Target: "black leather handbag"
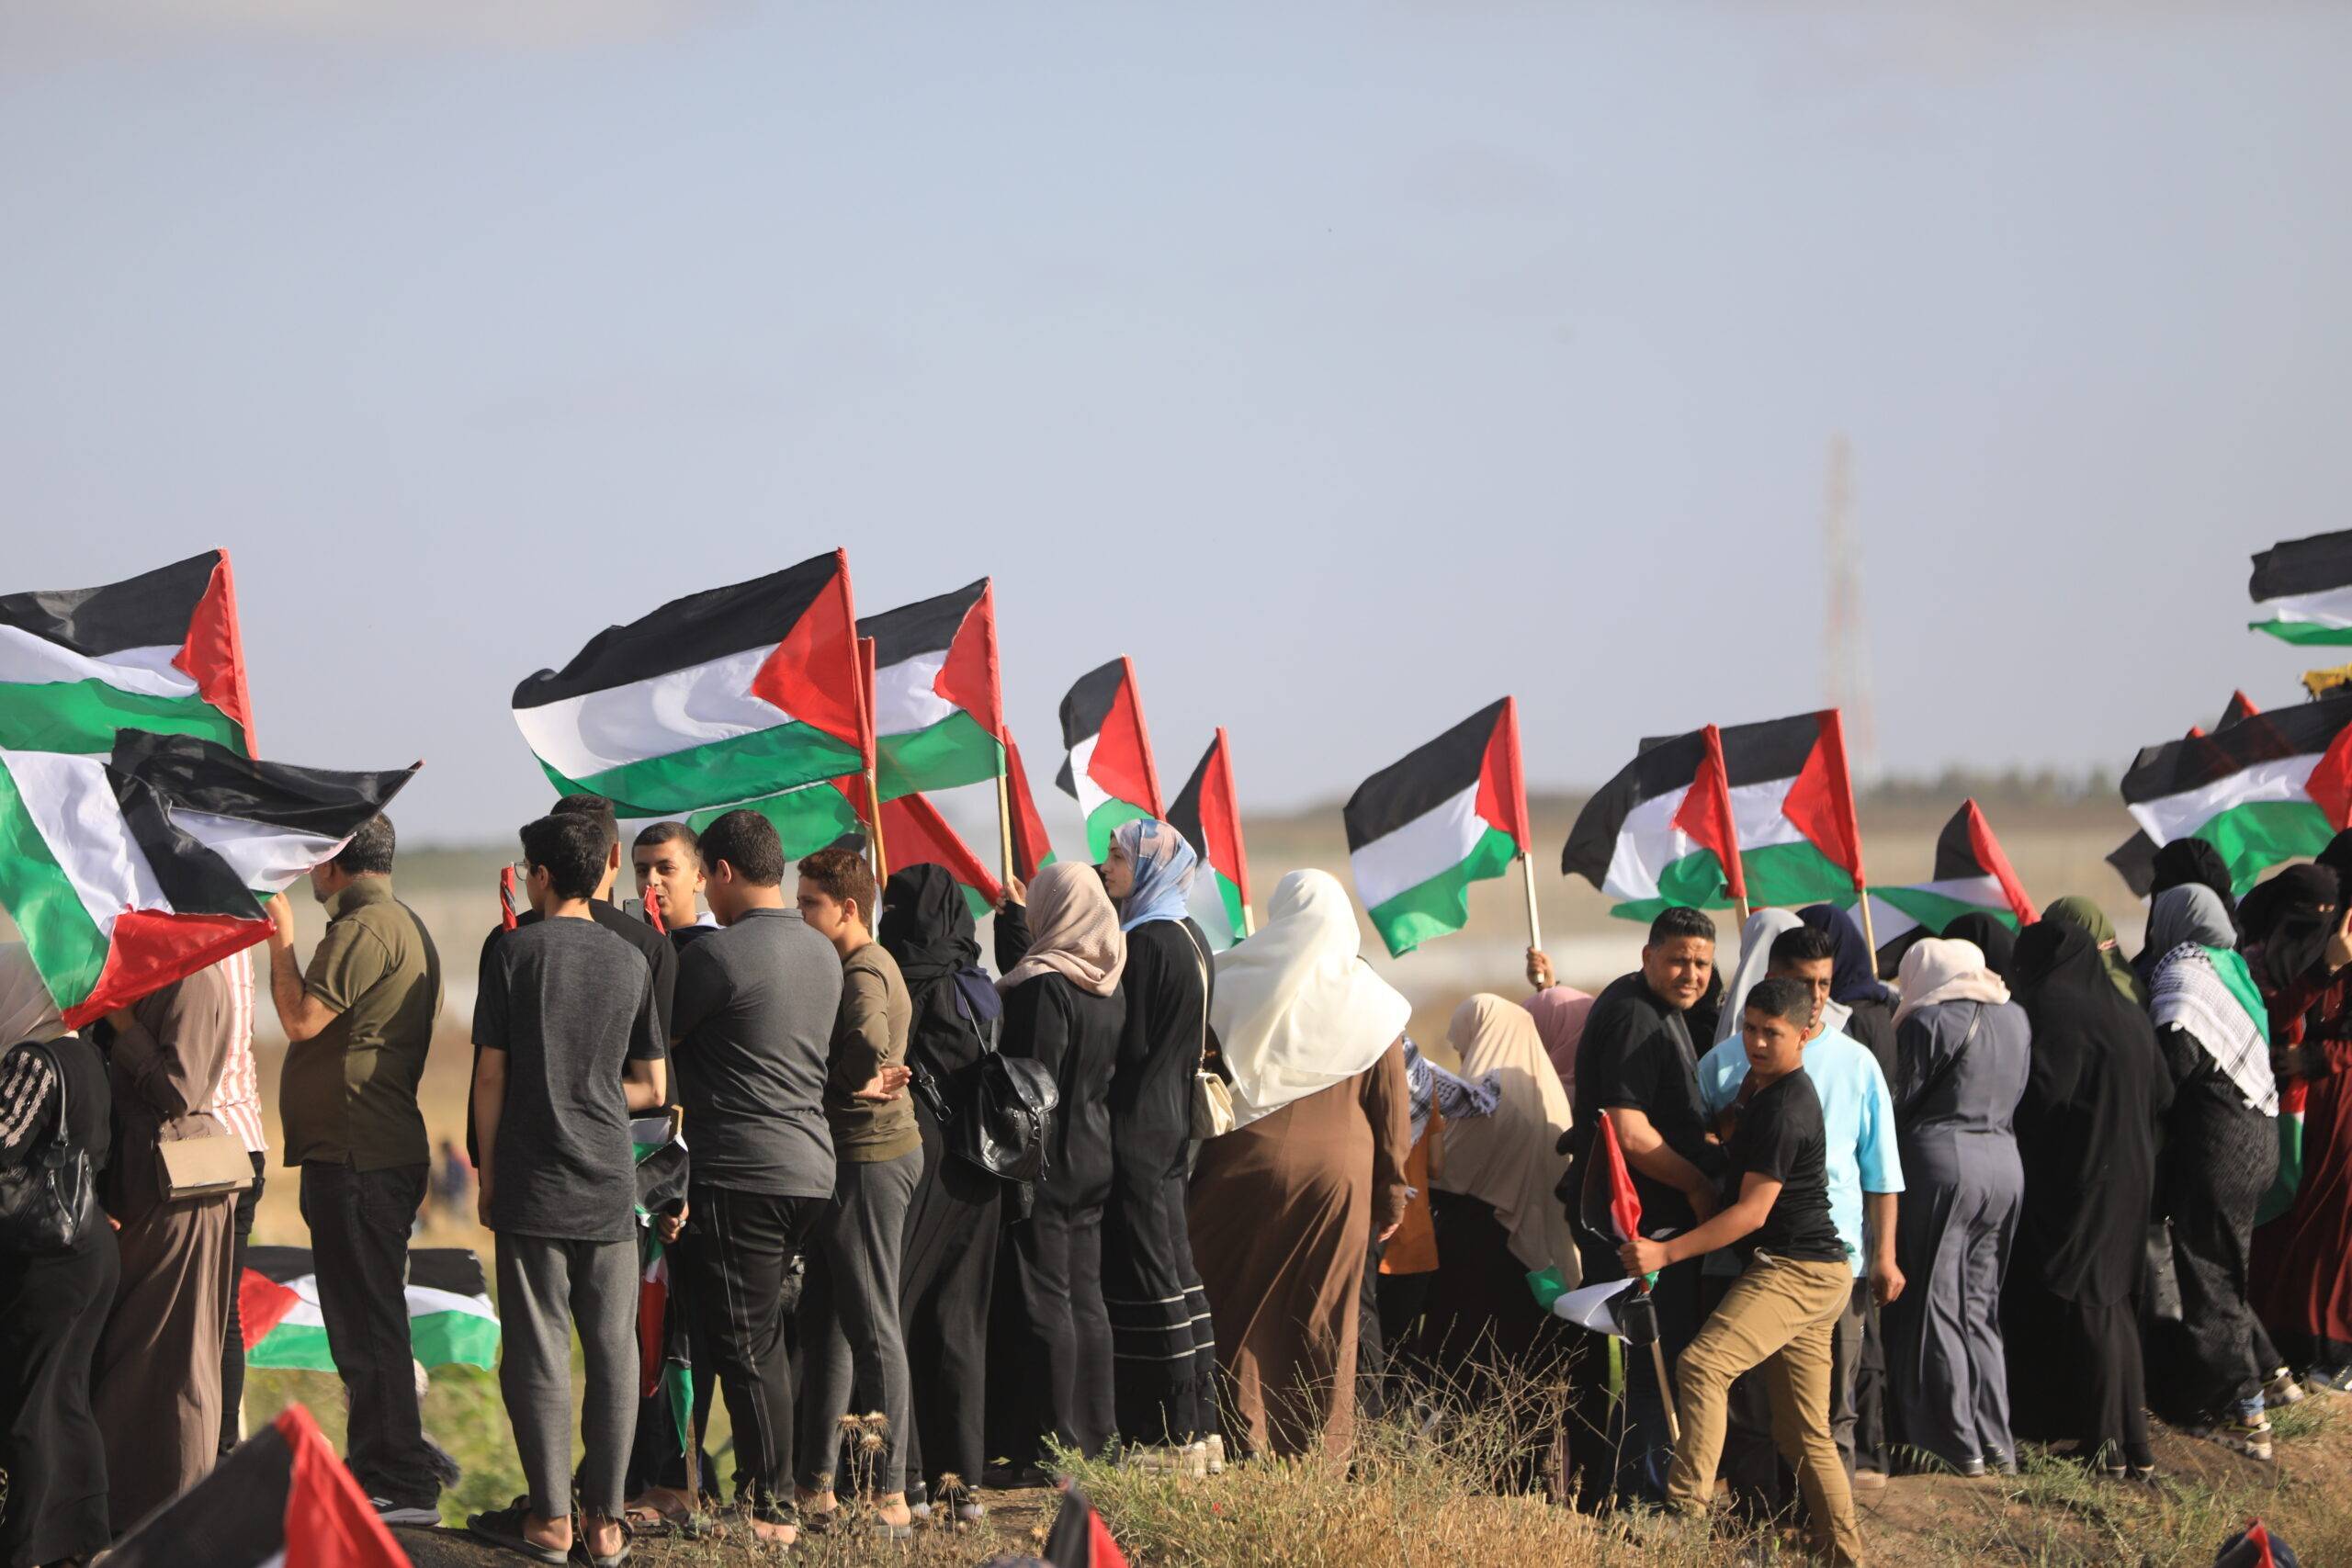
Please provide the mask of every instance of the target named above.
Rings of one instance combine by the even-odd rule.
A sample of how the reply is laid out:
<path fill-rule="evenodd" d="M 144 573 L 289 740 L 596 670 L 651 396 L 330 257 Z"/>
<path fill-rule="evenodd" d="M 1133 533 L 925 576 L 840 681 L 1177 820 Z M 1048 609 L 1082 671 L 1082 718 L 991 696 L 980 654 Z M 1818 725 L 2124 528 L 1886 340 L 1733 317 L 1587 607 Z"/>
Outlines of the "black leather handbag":
<path fill-rule="evenodd" d="M 55 1125 L 44 1143 L 21 1164 L 0 1170 L 0 1251 L 30 1256 L 55 1256 L 74 1252 L 93 1225 L 105 1224 L 96 1203 L 95 1176 L 88 1152 L 71 1138 L 65 1074 L 54 1053 L 43 1044 L 27 1043 L 21 1049 L 39 1053 L 48 1063 L 58 1085 Z"/>

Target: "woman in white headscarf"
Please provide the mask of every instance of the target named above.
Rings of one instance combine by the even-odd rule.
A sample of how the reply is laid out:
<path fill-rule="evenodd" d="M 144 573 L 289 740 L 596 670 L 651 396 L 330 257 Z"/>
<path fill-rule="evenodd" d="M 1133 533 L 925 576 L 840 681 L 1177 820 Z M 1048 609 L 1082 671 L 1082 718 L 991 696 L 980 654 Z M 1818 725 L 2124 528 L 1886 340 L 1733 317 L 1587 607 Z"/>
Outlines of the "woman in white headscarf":
<path fill-rule="evenodd" d="M 73 1251 L 35 1257 L 0 1247 L 0 1473 L 8 1478 L 6 1508 L 0 1511 L 0 1564 L 40 1564 L 86 1560 L 111 1544 L 105 1441 L 93 1414 L 90 1383 L 98 1344 L 120 1278 L 116 1233 L 93 1209 Z M 107 1162 L 111 1100 L 107 1068 L 92 1045 L 64 1032 L 59 1014 L 22 943 L 0 945 L 0 1169 L 17 1167 L 50 1149 L 62 1130 L 71 1145 L 88 1153 L 94 1171 Z"/>
<path fill-rule="evenodd" d="M 1361 961 L 1358 919 L 1347 894 L 1328 873 L 1303 870 L 1285 876 L 1273 894 L 1263 928 L 1218 957 L 1211 1021 L 1232 1079 L 1238 1130 L 1203 1145 L 1187 1209 L 1194 1257 L 1211 1301 L 1218 1362 L 1232 1400 L 1226 1430 L 1245 1452 L 1346 1454 L 1353 1434 L 1360 1288 L 1372 1235 L 1392 1230 L 1404 1211 L 1411 1121 L 1401 1041 L 1409 1004 Z"/>

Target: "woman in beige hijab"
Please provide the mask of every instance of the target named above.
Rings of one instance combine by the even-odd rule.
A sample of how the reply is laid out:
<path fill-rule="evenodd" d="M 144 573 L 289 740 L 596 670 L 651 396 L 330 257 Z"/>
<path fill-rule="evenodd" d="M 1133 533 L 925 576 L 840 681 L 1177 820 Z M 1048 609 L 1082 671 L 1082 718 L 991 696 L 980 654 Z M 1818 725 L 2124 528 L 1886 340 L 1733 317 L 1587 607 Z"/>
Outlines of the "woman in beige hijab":
<path fill-rule="evenodd" d="M 1212 1021 L 1232 1076 L 1238 1129 L 1203 1145 L 1187 1210 L 1194 1256 L 1211 1303 L 1219 1363 L 1232 1401 L 1225 1429 L 1244 1453 L 1346 1455 L 1353 1436 L 1359 1297 L 1373 1235 L 1392 1231 L 1404 1209 L 1410 1121 L 1401 1042 L 1409 1005 L 1360 960 L 1357 918 L 1346 893 L 1329 874 L 1307 870 L 1284 876 L 1270 903 L 1266 926 L 1218 958 Z"/>
<path fill-rule="evenodd" d="M 1009 1355 L 990 1358 L 1012 1374 L 992 1390 L 1002 1416 L 992 1420 L 991 1453 L 1010 1451 L 1015 1469 L 1041 1471 L 1048 1436 L 1089 1454 L 1102 1451 L 1114 1435 L 1112 1338 L 1102 1287 L 1102 1224 L 1113 1174 L 1108 1098 L 1125 1013 L 1120 985 L 1126 946 L 1114 908 L 1092 865 L 1058 861 L 1040 870 L 1023 907 L 1009 903 L 998 912 L 998 946 L 1004 1008 L 1001 1049 L 1008 1056 L 1035 1058 L 1051 1072 L 1060 1096 L 1047 1140 L 1046 1177 L 1035 1185 L 1033 1213 L 1008 1228 L 1009 1269 L 1000 1273 L 995 1312 Z"/>
<path fill-rule="evenodd" d="M 1419 1331 L 1407 1349 L 1410 1358 L 1474 1404 L 1501 1409 L 1498 1376 L 1523 1384 L 1563 1377 L 1578 1335 L 1538 1301 L 1532 1280 L 1565 1291 L 1580 1282 L 1579 1258 L 1567 1215 L 1556 1190 L 1569 1161 L 1559 1146 L 1571 1121 L 1570 1100 L 1553 1068 L 1535 1019 L 1527 1010 L 1498 996 L 1481 994 L 1464 1000 L 1452 1016 L 1447 1033 L 1466 1077 L 1491 1077 L 1499 1093 L 1492 1115 L 1446 1123 L 1442 1163 L 1431 1201 L 1440 1264 Z M 1529 1427 L 1511 1479 L 1520 1487 L 1532 1487 L 1546 1473 L 1557 1422 Z"/>

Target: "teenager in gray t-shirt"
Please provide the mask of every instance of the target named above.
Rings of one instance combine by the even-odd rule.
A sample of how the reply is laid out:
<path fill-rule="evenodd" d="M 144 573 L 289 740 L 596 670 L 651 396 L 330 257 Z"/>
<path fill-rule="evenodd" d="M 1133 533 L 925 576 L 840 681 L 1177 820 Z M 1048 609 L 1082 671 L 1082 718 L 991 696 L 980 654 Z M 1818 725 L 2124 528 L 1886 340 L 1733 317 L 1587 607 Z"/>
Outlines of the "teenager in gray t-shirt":
<path fill-rule="evenodd" d="M 809 929 L 796 908 L 752 908 L 682 953 L 673 1010 L 675 1061 L 695 1183 L 780 1196 L 831 1197 L 836 1159 L 822 1105 L 831 1040 L 842 984 L 841 961 L 831 942 Z"/>

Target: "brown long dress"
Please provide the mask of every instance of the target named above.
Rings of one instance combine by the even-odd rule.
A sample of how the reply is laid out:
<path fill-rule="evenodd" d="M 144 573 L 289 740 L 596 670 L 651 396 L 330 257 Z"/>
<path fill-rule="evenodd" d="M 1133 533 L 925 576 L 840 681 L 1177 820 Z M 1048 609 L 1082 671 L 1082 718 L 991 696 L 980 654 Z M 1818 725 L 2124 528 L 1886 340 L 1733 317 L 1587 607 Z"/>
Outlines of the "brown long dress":
<path fill-rule="evenodd" d="M 1204 1145 L 1189 1191 L 1188 1222 L 1194 1257 L 1210 1302 L 1220 1371 L 1227 1391 L 1226 1433 L 1243 1453 L 1298 1455 L 1319 1445 L 1331 1457 L 1345 1457 L 1354 1427 L 1359 1295 L 1372 1235 L 1399 1220 L 1406 1202 L 1405 1166 L 1411 1145 L 1408 1091 L 1400 1043 L 1393 1043 L 1371 1068 Z"/>

